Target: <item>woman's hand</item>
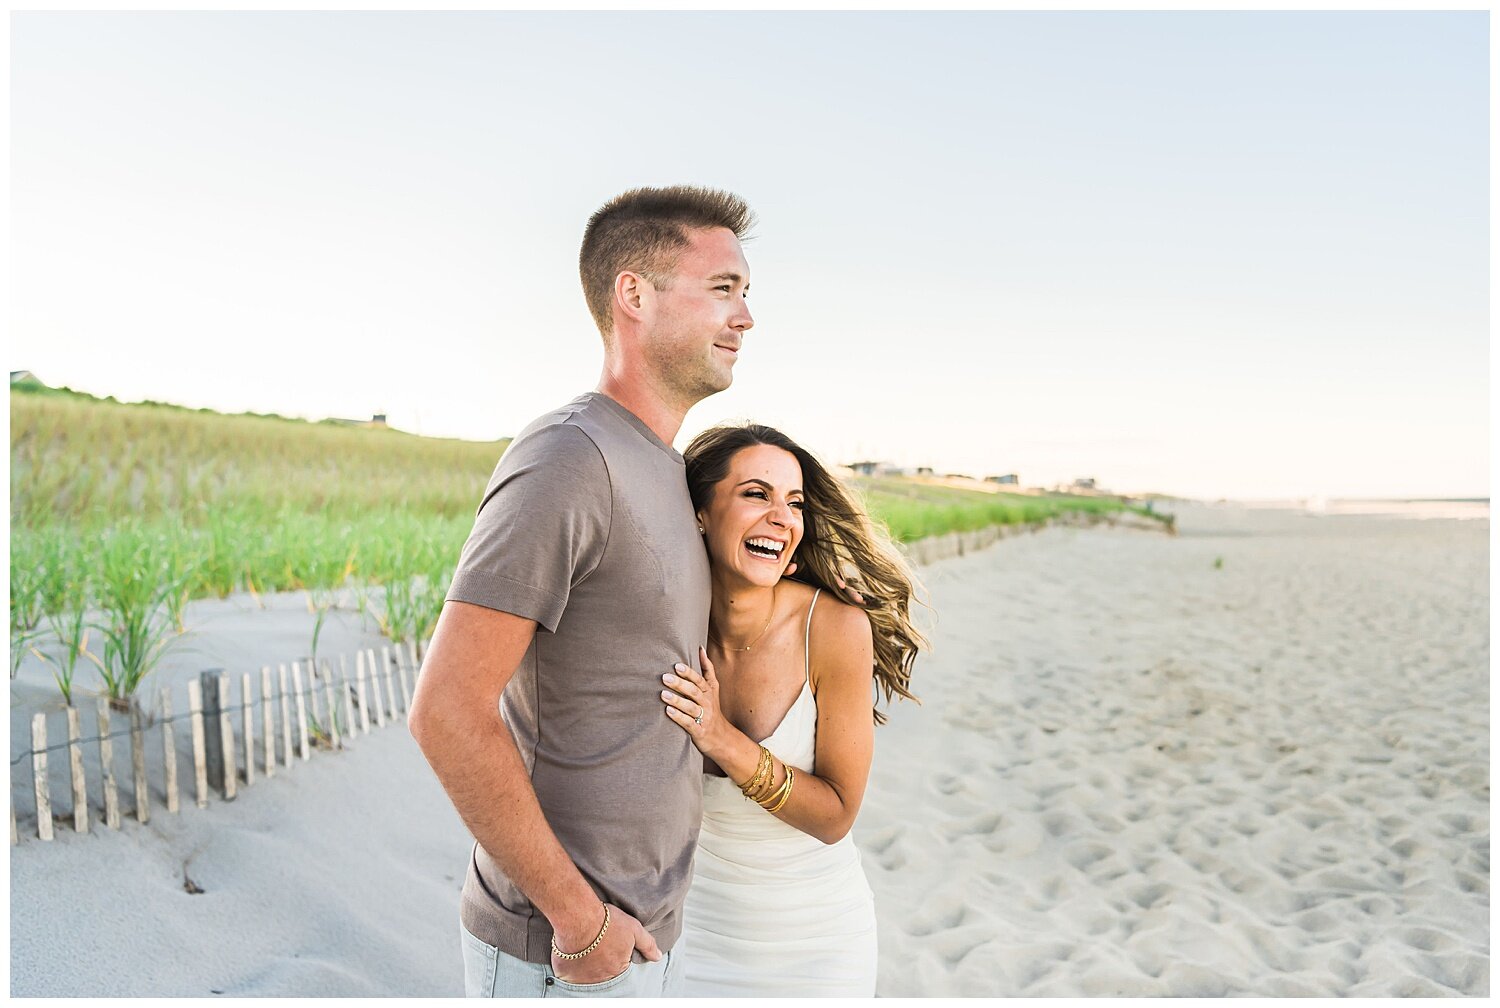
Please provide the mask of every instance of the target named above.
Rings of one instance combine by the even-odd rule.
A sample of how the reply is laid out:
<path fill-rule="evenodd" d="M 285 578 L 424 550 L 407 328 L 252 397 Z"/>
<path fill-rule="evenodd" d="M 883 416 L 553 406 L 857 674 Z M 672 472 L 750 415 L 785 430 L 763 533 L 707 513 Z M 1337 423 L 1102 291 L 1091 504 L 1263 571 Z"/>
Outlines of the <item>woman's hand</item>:
<path fill-rule="evenodd" d="M 719 705 L 719 684 L 706 650 L 700 647 L 701 674 L 681 663 L 674 665 L 674 671 L 663 675 L 664 689 L 661 694 L 668 716 L 686 731 L 700 752 L 712 759 L 727 739 L 727 729 L 731 728 L 722 716 Z"/>
<path fill-rule="evenodd" d="M 848 585 L 842 578 L 835 577 L 836 584 L 847 600 L 852 601 L 858 606 L 863 608 L 866 604 L 862 594 Z M 798 568 L 797 561 L 791 561 L 783 574 L 784 577 L 794 574 Z"/>

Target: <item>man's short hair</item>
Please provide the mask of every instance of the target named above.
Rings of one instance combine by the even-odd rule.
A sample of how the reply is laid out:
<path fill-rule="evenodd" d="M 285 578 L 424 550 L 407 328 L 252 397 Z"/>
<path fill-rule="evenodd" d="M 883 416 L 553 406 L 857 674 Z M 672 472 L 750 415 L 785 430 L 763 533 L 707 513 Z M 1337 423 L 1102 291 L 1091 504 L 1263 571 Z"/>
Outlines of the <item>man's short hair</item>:
<path fill-rule="evenodd" d="M 752 213 L 740 196 L 696 185 L 633 189 L 611 199 L 591 216 L 585 231 L 579 258 L 580 274 L 588 307 L 601 333 L 608 338 L 613 330 L 612 304 L 615 278 L 626 270 L 642 275 L 660 290 L 669 286 L 679 253 L 689 245 L 689 229 L 729 228 L 742 242 L 755 221 Z"/>

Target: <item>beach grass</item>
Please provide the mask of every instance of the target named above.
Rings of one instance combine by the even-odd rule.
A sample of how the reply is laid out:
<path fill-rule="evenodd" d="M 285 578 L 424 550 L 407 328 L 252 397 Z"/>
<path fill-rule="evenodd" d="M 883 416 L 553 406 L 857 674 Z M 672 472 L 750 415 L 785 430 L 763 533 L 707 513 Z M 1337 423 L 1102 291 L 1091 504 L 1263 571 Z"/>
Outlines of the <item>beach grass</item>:
<path fill-rule="evenodd" d="M 124 404 L 69 391 L 36 386 L 11 388 L 11 638 L 14 655 L 41 637 L 55 638 L 47 655 L 57 668 L 63 693 L 80 653 L 104 664 L 112 694 L 131 693 L 182 626 L 182 606 L 194 598 L 305 589 L 315 615 L 334 605 L 334 590 L 345 589 L 395 642 L 429 635 L 486 482 L 509 441 L 476 442 L 422 437 L 390 429 L 251 414 L 229 415 L 156 403 Z M 987 493 L 888 477 L 853 479 L 872 513 L 900 541 L 1012 522 L 1039 524 L 1069 512 L 1107 513 L 1127 507 L 1115 498 Z M 93 627 L 95 651 L 80 651 L 79 639 Z M 100 613 L 86 626 L 81 613 Z"/>
<path fill-rule="evenodd" d="M 896 541 L 909 542 L 946 533 L 971 531 L 995 525 L 1041 525 L 1062 516 L 1082 514 L 1100 516 L 1126 511 L 1168 522 L 1168 518 L 1113 497 L 1052 494 L 993 493 L 933 484 L 899 477 L 857 477 L 851 482 L 861 493 L 871 514 L 883 521 Z"/>

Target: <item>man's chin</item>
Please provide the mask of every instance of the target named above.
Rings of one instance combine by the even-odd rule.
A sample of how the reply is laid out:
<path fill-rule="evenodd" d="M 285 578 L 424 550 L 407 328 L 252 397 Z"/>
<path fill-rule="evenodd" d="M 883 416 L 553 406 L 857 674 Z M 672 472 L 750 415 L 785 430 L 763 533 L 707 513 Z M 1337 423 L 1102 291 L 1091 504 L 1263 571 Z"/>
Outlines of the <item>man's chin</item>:
<path fill-rule="evenodd" d="M 703 396 L 704 397 L 724 391 L 731 387 L 733 380 L 732 368 L 726 368 L 717 372 L 705 381 Z"/>

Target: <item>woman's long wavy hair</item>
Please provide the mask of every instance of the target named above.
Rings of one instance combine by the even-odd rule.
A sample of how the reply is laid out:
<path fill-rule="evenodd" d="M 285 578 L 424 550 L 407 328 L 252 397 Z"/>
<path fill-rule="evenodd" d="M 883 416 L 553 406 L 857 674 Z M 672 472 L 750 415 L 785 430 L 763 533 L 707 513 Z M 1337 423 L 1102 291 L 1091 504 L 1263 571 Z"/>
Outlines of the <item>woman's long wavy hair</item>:
<path fill-rule="evenodd" d="M 803 536 L 792 558 L 798 568 L 789 578 L 817 587 L 865 611 L 872 625 L 874 649 L 873 681 L 888 704 L 896 696 L 919 701 L 908 688 L 917 651 L 928 643 L 910 620 L 910 607 L 917 582 L 887 532 L 870 519 L 856 496 L 836 478 L 814 456 L 780 431 L 761 424 L 718 425 L 696 436 L 685 452 L 687 478 L 694 511 L 703 510 L 711 501 L 716 485 L 727 476 L 733 455 L 753 445 L 770 445 L 792 453 L 801 467 L 804 493 Z M 862 604 L 837 586 L 840 578 L 863 597 Z M 883 724 L 887 718 L 878 708 L 874 710 L 875 724 Z"/>

